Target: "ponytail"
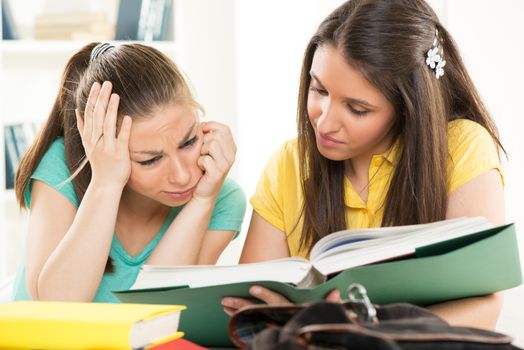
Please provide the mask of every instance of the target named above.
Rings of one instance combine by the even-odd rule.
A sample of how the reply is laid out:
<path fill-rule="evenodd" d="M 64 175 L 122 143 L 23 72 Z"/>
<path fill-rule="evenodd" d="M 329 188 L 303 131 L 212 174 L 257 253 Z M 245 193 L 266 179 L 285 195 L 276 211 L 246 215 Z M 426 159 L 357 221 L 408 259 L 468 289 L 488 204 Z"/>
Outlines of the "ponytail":
<path fill-rule="evenodd" d="M 64 137 L 67 164 L 71 173 L 85 157 L 84 151 L 76 123 L 75 110 L 75 92 L 80 81 L 89 64 L 90 53 L 97 43 L 90 43 L 70 58 L 63 72 L 58 93 L 48 118 L 35 140 L 21 160 L 15 179 L 15 192 L 20 208 L 27 209 L 27 204 L 24 199 L 24 191 L 30 181 L 31 177 L 45 153 L 57 138 Z M 90 168 L 88 164 L 73 180 L 74 187 L 80 202 L 90 181 Z"/>

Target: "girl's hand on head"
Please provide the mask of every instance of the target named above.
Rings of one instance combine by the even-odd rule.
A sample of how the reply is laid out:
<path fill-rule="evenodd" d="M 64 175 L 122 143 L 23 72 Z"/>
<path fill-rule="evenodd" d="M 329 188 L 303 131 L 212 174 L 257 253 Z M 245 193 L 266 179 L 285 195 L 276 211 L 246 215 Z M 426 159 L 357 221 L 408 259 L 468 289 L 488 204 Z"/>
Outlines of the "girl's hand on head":
<path fill-rule="evenodd" d="M 132 120 L 128 115 L 124 117 L 120 130 L 117 136 L 117 115 L 119 100 L 119 95 L 111 93 L 112 84 L 106 80 L 101 86 L 96 81 L 92 86 L 82 118 L 78 110 L 75 110 L 78 128 L 86 155 L 91 167 L 92 173 L 91 182 L 101 186 L 119 186 L 124 187 L 128 180 L 131 169 L 131 165 L 129 153 L 129 139 Z"/>
<path fill-rule="evenodd" d="M 226 176 L 234 162 L 236 153 L 236 146 L 229 128 L 225 125 L 217 122 L 206 122 L 200 124 L 203 134 L 203 141 L 201 149 L 201 154 L 198 160 L 198 164 L 204 173 L 198 183 L 192 198 L 215 200 L 218 194 Z"/>

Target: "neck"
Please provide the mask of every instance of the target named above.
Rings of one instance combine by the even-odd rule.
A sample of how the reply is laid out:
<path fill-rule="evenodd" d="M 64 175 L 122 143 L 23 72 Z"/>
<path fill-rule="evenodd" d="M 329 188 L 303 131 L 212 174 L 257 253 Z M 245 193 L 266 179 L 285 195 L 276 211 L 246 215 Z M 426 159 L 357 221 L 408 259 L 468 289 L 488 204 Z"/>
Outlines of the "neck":
<path fill-rule="evenodd" d="M 370 173 L 369 175 L 370 164 L 374 155 L 378 155 L 383 154 L 389 150 L 390 150 L 394 141 L 392 138 L 387 138 L 381 144 L 374 148 L 371 152 L 353 157 L 344 161 L 344 174 L 352 183 L 357 191 L 367 188 L 370 180 Z"/>
<path fill-rule="evenodd" d="M 372 156 L 364 157 L 353 158 L 349 159 L 344 162 L 344 174 L 350 179 L 352 183 L 354 182 L 363 183 L 363 182 L 367 183 L 369 180 L 369 169 Z"/>

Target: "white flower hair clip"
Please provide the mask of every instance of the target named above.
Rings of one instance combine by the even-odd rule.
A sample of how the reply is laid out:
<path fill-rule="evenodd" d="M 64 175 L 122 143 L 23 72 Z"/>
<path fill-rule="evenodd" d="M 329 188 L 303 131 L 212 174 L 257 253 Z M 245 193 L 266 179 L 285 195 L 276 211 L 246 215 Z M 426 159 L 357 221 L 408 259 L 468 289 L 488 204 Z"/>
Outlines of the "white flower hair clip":
<path fill-rule="evenodd" d="M 432 46 L 428 51 L 426 57 L 426 63 L 435 73 L 437 79 L 444 75 L 444 67 L 446 62 L 443 58 L 443 49 L 439 42 L 438 34 L 438 30 L 435 30 L 435 38 L 433 42 Z"/>

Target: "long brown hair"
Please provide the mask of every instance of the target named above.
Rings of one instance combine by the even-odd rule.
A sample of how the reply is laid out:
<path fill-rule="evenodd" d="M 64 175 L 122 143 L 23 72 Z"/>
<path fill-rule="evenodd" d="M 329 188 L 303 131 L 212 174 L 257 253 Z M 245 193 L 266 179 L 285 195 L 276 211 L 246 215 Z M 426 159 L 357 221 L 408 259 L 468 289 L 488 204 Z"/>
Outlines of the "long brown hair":
<path fill-rule="evenodd" d="M 23 195 L 32 175 L 46 151 L 57 138 L 63 137 L 65 148 L 67 166 L 72 174 L 78 171 L 72 179 L 78 202 L 81 202 L 91 179 L 91 169 L 89 163 L 85 163 L 85 153 L 76 123 L 75 108 L 82 112 L 85 108 L 90 89 L 94 82 L 112 81 L 112 92 L 120 96 L 118 111 L 119 121 L 125 114 L 135 118 L 145 118 L 156 108 L 170 103 L 181 102 L 200 108 L 194 99 L 184 78 L 174 63 L 166 56 L 154 48 L 139 44 L 127 44 L 109 48 L 90 62 L 90 57 L 93 50 L 99 43 L 91 43 L 84 47 L 70 58 L 65 67 L 57 96 L 47 120 L 39 134 L 22 159 L 16 174 L 15 189 L 19 205 L 23 209 L 27 208 Z"/>
<path fill-rule="evenodd" d="M 455 43 L 450 35 L 440 23 L 435 13 L 424 0 L 350 0 L 339 7 L 323 21 L 307 46 L 302 66 L 297 115 L 299 158 L 304 200 L 301 217 L 303 221 L 301 240 L 301 249 L 309 250 L 314 243 L 329 233 L 347 228 L 344 199 L 344 167 L 342 161 L 334 161 L 324 158 L 317 150 L 314 131 L 309 121 L 307 110 L 307 100 L 310 83 L 310 69 L 316 49 L 323 45 L 331 45 L 340 51 L 348 63 L 357 68 L 394 106 L 396 117 L 394 130 L 401 144 L 399 159 L 386 196 L 382 226 L 404 225 L 430 222 L 444 219 L 447 207 L 447 177 L 448 161 L 447 126 L 449 121 L 460 118 L 473 120 L 486 128 L 500 149 L 504 150 L 498 138 L 498 132 L 467 72 Z M 426 53 L 431 47 L 436 35 L 436 29 L 446 62 L 444 76 L 436 79 L 435 72 L 426 65 Z"/>

